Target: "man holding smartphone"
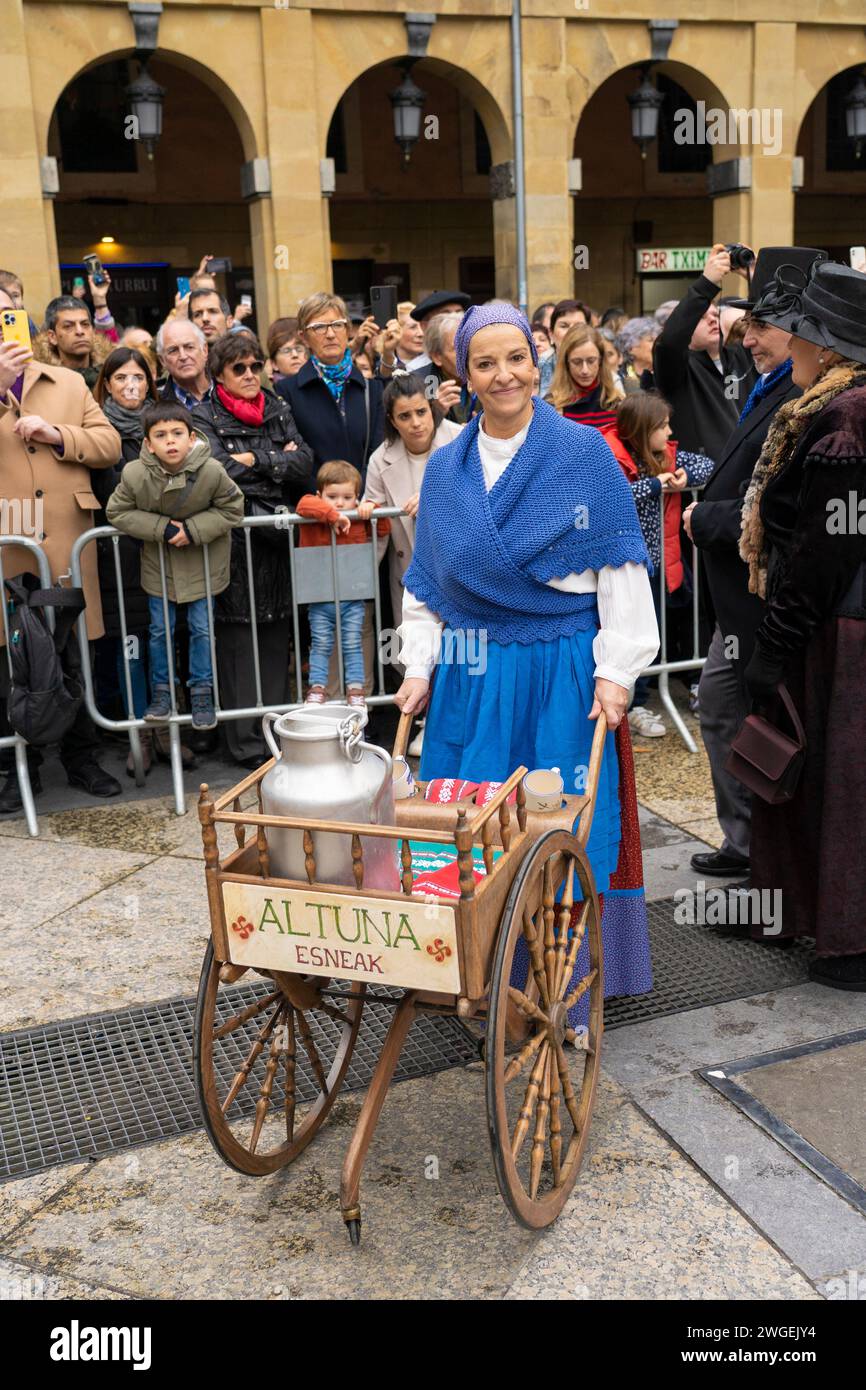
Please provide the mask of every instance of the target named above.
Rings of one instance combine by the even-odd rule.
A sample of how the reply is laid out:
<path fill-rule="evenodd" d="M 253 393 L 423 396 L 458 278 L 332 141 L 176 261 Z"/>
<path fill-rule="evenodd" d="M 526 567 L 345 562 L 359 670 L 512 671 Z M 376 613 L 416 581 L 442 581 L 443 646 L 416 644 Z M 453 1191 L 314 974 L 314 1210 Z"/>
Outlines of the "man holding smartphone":
<path fill-rule="evenodd" d="M 32 518 L 33 536 L 45 551 L 54 584 L 69 572 L 73 542 L 91 526 L 99 503 L 93 494 L 89 470 L 113 467 L 121 453 L 121 440 L 96 404 L 80 372 L 35 361 L 28 345 L 4 340 L 0 344 L 0 514 Z M 60 743 L 60 756 L 70 784 L 100 798 L 120 795 L 121 784 L 95 761 L 99 737 L 83 703 L 71 728 Z M 87 636 L 92 641 L 103 635 L 103 628 L 95 546 L 88 546 L 82 554 L 82 583 L 85 597 Z M 16 814 L 23 808 L 11 748 L 0 749 L 0 772 L 7 774 L 0 793 L 0 815 Z M 9 576 L 36 572 L 30 550 L 14 547 L 4 548 L 4 570 Z M 0 661 L 0 734 L 10 733 L 6 712 L 8 668 L 5 658 Z M 39 770 L 43 754 L 30 745 L 27 750 L 33 794 L 41 792 Z M 0 290 L 0 313 L 14 307 L 10 295 Z"/>

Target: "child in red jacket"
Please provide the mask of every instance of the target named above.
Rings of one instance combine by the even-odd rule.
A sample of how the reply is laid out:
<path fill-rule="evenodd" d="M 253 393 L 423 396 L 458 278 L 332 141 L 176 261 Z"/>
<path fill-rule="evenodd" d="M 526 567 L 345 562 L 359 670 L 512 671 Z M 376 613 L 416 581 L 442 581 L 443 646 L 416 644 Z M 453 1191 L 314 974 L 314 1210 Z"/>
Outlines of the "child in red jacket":
<path fill-rule="evenodd" d="M 322 465 L 317 474 L 317 493 L 303 496 L 297 506 L 298 515 L 322 523 L 300 527 L 300 547 L 330 545 L 332 526 L 336 534 L 336 545 L 367 543 L 371 537 L 369 518 L 376 506 L 373 502 L 358 503 L 363 481 L 359 473 L 348 461 L 334 460 Z M 336 635 L 336 605 L 333 601 L 309 604 L 308 613 L 312 637 L 309 667 L 310 686 L 305 703 L 320 704 L 325 702 L 328 671 Z M 365 706 L 364 685 L 365 675 L 362 642 L 362 632 L 365 610 L 364 599 L 340 602 L 340 632 L 348 704 L 361 707 Z M 390 520 L 378 520 L 377 532 L 380 537 L 390 531 Z M 359 519 L 352 521 L 344 513 L 357 509 Z"/>
<path fill-rule="evenodd" d="M 706 482 L 714 467 L 713 461 L 704 455 L 680 451 L 671 436 L 668 403 L 655 392 L 639 391 L 626 397 L 619 408 L 615 423 L 602 427 L 602 432 L 631 485 L 640 523 L 654 570 L 651 582 L 659 623 L 662 594 L 665 588 L 676 606 L 689 595 L 681 549 L 680 526 L 682 510 L 681 493 L 686 486 L 699 486 Z M 636 683 L 629 721 L 633 731 L 644 737 L 662 737 L 667 731 L 664 721 L 646 707 L 649 690 L 649 679 L 641 675 Z M 664 589 L 660 579 L 662 510 L 664 519 Z M 663 497 L 663 509 L 659 507 L 659 497 Z"/>

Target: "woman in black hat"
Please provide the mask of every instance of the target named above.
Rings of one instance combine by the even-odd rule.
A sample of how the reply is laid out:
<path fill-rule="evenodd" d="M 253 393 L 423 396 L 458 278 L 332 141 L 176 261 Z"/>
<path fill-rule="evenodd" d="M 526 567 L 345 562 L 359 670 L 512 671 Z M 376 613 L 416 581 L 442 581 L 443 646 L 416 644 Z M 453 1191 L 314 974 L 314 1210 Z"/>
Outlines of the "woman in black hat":
<path fill-rule="evenodd" d="M 774 806 L 755 798 L 751 845 L 752 887 L 782 890 L 782 937 L 815 936 L 817 951 L 810 978 L 832 987 L 866 992 L 866 834 L 863 829 L 866 800 L 866 725 L 862 680 L 866 669 L 866 275 L 835 263 L 818 263 L 808 278 L 790 266 L 781 268 L 760 303 L 761 320 L 789 330 L 793 378 L 804 394 L 778 409 L 744 502 L 740 554 L 750 567 L 750 590 L 766 598 L 768 605 L 745 676 L 751 697 L 766 702 L 784 681 L 803 721 L 807 743 L 805 766 L 793 800 Z"/>

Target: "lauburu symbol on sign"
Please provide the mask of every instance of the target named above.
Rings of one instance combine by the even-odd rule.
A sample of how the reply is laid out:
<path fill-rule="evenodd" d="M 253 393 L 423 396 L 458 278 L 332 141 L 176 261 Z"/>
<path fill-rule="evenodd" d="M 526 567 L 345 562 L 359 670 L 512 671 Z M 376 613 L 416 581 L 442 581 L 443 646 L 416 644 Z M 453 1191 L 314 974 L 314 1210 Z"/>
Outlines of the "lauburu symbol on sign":
<path fill-rule="evenodd" d="M 231 924 L 231 929 L 239 934 L 242 940 L 246 940 L 252 933 L 254 929 L 253 924 L 248 921 L 243 915 L 239 915 L 237 919 Z"/>
<path fill-rule="evenodd" d="M 432 944 L 428 944 L 427 948 L 427 953 L 434 957 L 437 963 L 442 963 L 446 958 L 452 956 L 451 948 L 447 945 L 439 938 L 435 938 Z"/>

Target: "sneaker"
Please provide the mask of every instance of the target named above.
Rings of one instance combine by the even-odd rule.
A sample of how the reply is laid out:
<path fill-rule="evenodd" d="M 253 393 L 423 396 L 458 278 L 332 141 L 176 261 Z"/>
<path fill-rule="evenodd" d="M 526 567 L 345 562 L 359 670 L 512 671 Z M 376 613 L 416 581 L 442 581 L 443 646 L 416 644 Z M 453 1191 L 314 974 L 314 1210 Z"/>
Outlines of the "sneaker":
<path fill-rule="evenodd" d="M 143 717 L 146 722 L 162 723 L 168 721 L 172 712 L 170 690 L 168 686 L 155 686 L 151 701 L 144 713 Z"/>
<path fill-rule="evenodd" d="M 305 699 L 305 704 L 318 705 L 326 703 L 326 690 L 324 686 L 318 685 L 310 686 L 310 688 Z"/>
<path fill-rule="evenodd" d="M 422 756 L 424 736 L 424 721 L 422 721 L 416 736 L 408 746 L 407 751 L 408 755 L 412 757 L 418 757 Z"/>
<path fill-rule="evenodd" d="M 629 711 L 628 716 L 630 728 L 641 737 L 655 738 L 665 736 L 667 732 L 666 726 L 660 718 L 645 707 L 635 706 Z"/>
<path fill-rule="evenodd" d="M 14 769 L 7 774 L 5 783 L 0 794 L 0 816 L 12 815 L 17 814 L 23 809 L 23 802 L 18 781 L 17 773 Z M 36 768 L 30 770 L 29 780 L 32 793 L 34 797 L 42 792 L 41 776 Z"/>
<path fill-rule="evenodd" d="M 697 682 L 690 685 L 689 694 L 689 709 L 693 714 L 697 714 L 699 710 L 699 686 Z"/>
<path fill-rule="evenodd" d="M 347 704 L 353 707 L 366 708 L 366 697 L 362 686 L 349 686 L 347 689 Z"/>
<path fill-rule="evenodd" d="M 190 687 L 190 704 L 192 719 L 192 728 L 196 730 L 207 730 L 215 728 L 217 724 L 212 688 L 207 685 Z"/>

